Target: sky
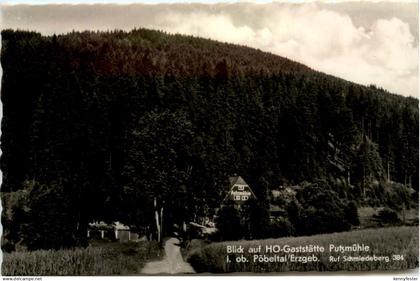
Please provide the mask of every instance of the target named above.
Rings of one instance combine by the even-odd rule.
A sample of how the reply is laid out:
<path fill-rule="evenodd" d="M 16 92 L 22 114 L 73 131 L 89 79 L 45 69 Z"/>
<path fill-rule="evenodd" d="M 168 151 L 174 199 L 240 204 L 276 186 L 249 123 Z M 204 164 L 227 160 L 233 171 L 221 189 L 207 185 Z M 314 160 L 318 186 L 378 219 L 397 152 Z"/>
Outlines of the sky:
<path fill-rule="evenodd" d="M 65 33 L 74 30 L 107 30 L 118 29 L 129 30 L 135 27 L 143 27 L 162 30 L 172 33 L 188 34 L 253 47 L 295 60 L 305 64 L 314 69 L 365 85 L 374 84 L 391 92 L 407 96 L 418 96 L 418 21 L 417 4 L 409 1 L 399 2 L 373 3 L 368 1 L 335 3 L 304 3 L 296 4 L 267 2 L 263 0 L 258 3 L 240 2 L 234 3 L 204 4 L 192 3 L 188 4 L 122 5 L 28 5 L 10 5 L 23 2 L 40 4 L 54 1 L 3 0 L 1 28 L 15 28 L 36 30 L 44 34 Z M 59 2 L 73 3 L 80 2 L 75 0 L 63 0 Z M 157 1 L 149 0 L 149 4 Z M 111 2 L 105 0 L 99 2 Z"/>

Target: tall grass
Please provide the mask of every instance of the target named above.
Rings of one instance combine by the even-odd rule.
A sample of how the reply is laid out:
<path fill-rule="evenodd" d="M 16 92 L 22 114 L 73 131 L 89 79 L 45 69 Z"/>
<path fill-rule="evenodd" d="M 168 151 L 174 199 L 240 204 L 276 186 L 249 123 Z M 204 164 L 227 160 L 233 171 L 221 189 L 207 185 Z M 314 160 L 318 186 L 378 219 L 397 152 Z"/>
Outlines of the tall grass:
<path fill-rule="evenodd" d="M 265 272 L 306 271 L 363 271 L 386 270 L 400 270 L 414 268 L 418 267 L 419 244 L 418 240 L 419 228 L 403 226 L 375 229 L 369 229 L 339 233 L 327 234 L 303 237 L 293 237 L 274 239 L 244 241 L 237 241 L 213 243 L 206 246 L 191 250 L 188 260 L 197 272 L 227 273 L 228 272 L 254 272 L 258 273 Z M 263 263 L 253 262 L 252 254 L 247 253 L 248 248 L 269 245 L 284 245 L 286 244 L 292 246 L 303 246 L 311 244 L 325 247 L 325 253 L 315 253 L 314 255 L 320 257 L 320 262 L 304 263 L 279 262 L 271 263 Z M 382 256 L 388 256 L 391 260 L 387 263 L 383 261 L 355 262 L 341 262 L 334 263 L 329 261 L 329 256 L 339 256 L 337 255 L 345 256 L 371 255 Z M 344 254 L 336 253 L 329 253 L 328 248 L 329 244 L 342 245 L 350 245 L 355 243 L 363 243 L 371 248 L 369 252 L 348 252 Z M 227 254 L 226 249 L 226 245 L 242 245 L 245 250 L 244 256 L 250 261 L 245 263 L 226 262 L 226 258 Z M 404 260 L 397 261 L 392 259 L 392 255 L 404 255 Z M 230 254 L 232 261 L 236 255 Z M 310 254 L 295 254 L 298 255 L 312 255 Z M 274 254 L 265 254 L 269 256 Z M 281 253 L 278 255 L 285 255 Z"/>
<path fill-rule="evenodd" d="M 128 275 L 139 274 L 145 262 L 153 259 L 157 259 L 163 255 L 162 250 L 156 242 L 143 241 L 136 243 L 132 242 L 124 243 L 105 243 L 97 244 L 84 248 L 53 251 L 55 250 L 41 250 L 29 252 L 21 252 L 5 253 L 3 256 L 2 275 L 21 276 L 77 275 Z"/>

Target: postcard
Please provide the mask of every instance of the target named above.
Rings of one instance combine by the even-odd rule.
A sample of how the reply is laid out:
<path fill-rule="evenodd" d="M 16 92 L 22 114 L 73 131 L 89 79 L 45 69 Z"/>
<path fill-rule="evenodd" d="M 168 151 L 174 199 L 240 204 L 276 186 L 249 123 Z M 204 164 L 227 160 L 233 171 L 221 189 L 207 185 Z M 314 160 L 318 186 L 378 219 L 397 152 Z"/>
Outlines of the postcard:
<path fill-rule="evenodd" d="M 142 1 L 8 0 L 1 3 L 1 92 L 2 110 L 1 133 L 2 275 L 6 277 L 91 276 L 208 275 L 215 276 L 232 275 L 361 274 L 419 274 L 419 136 L 418 69 L 419 35 L 417 2 L 407 1 L 278 1 Z"/>

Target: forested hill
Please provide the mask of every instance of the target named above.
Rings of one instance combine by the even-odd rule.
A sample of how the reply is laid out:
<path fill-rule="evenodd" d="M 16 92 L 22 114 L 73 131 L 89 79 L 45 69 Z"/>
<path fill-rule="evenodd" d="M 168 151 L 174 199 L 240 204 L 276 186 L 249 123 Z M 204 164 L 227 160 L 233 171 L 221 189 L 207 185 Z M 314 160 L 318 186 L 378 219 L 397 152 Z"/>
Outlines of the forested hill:
<path fill-rule="evenodd" d="M 58 47 L 63 49 L 58 52 L 50 53 L 59 57 L 60 61 L 71 65 L 72 70 L 77 71 L 86 69 L 95 70 L 97 74 L 115 75 L 122 74 L 142 74 L 159 73 L 189 75 L 195 76 L 200 75 L 214 75 L 222 65 L 222 63 L 226 63 L 229 70 L 232 74 L 240 73 L 247 74 L 258 72 L 270 73 L 287 72 L 305 72 L 312 71 L 307 66 L 272 54 L 246 47 L 189 36 L 175 35 L 169 35 L 165 33 L 146 29 L 138 29 L 128 33 L 120 31 L 106 33 L 76 32 L 63 36 L 43 38 L 44 44 L 49 43 L 53 45 L 43 47 L 51 48 Z M 36 44 L 42 35 L 34 33 L 16 33 L 7 29 L 3 34 L 5 42 L 18 40 L 25 44 Z M 60 56 L 68 52 L 72 53 L 74 57 L 60 57 Z"/>
<path fill-rule="evenodd" d="M 314 71 L 303 65 L 284 58 L 249 48 L 181 35 L 172 35 L 140 28 L 131 32 L 76 32 L 64 35 L 45 37 L 37 33 L 6 30 L 2 32 L 2 61 L 3 73 L 2 90 L 3 112 L 1 145 L 2 149 L 3 192 L 27 189 L 36 194 L 31 198 L 48 198 L 49 202 L 68 202 L 55 205 L 75 228 L 94 219 L 107 218 L 144 224 L 155 197 L 165 204 L 166 210 L 176 210 L 192 216 L 218 206 L 225 195 L 229 175 L 240 174 L 252 187 L 258 198 L 264 198 L 269 190 L 284 185 L 326 180 L 344 195 L 358 202 L 378 204 L 390 198 L 384 196 L 388 182 L 397 182 L 418 190 L 418 100 L 388 93 L 373 86 L 365 87 Z"/>

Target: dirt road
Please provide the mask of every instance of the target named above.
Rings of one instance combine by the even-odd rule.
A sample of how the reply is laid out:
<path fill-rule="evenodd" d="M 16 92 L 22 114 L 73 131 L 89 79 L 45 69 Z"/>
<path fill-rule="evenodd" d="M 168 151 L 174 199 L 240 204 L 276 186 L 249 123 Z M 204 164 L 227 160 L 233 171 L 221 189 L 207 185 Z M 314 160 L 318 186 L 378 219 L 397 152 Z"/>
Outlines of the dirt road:
<path fill-rule="evenodd" d="M 166 241 L 164 248 L 165 252 L 165 256 L 163 260 L 154 262 L 150 262 L 146 264 L 142 270 L 142 274 L 176 274 L 191 273 L 195 273 L 195 272 L 191 265 L 183 260 L 180 250 L 180 247 L 177 245 L 181 242 L 176 238 L 171 238 Z"/>

